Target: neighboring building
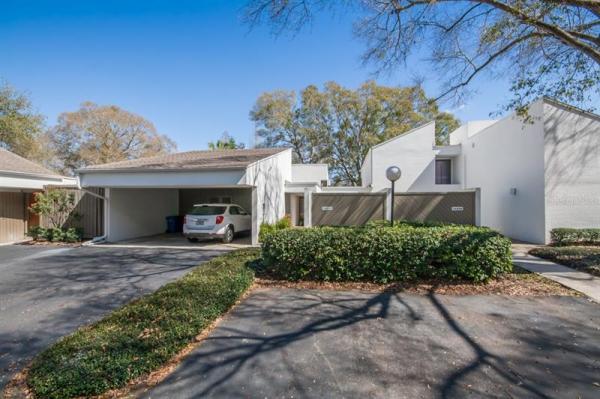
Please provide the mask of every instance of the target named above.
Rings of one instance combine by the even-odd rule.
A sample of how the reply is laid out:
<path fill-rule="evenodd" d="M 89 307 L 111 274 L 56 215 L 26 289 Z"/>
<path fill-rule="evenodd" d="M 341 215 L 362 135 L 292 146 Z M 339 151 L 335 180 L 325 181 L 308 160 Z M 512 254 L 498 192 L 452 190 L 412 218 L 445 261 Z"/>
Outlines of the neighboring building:
<path fill-rule="evenodd" d="M 37 164 L 4 149 L 0 149 L 0 243 L 13 242 L 23 240 L 29 227 L 39 223 L 37 216 L 29 213 L 28 208 L 32 204 L 34 192 L 43 191 L 46 186 L 76 186 L 77 179 L 61 176 Z"/>
<path fill-rule="evenodd" d="M 389 188 L 390 184 L 385 177 L 385 169 L 394 164 L 402 169 L 402 177 L 396 184 L 397 192 L 455 192 L 476 190 L 478 207 L 477 223 L 494 228 L 512 238 L 535 243 L 548 243 L 550 230 L 557 227 L 600 227 L 600 117 L 548 99 L 543 99 L 532 104 L 529 110 L 531 122 L 524 122 L 514 114 L 497 121 L 481 121 L 467 123 L 451 133 L 449 146 L 435 146 L 435 126 L 432 122 L 373 147 L 368 154 L 361 170 L 363 184 L 375 191 Z"/>
<path fill-rule="evenodd" d="M 260 224 L 264 222 L 272 223 L 282 218 L 286 211 L 286 192 L 304 192 L 305 188 L 309 189 L 318 188 L 328 180 L 326 165 L 292 165 L 292 150 L 283 148 L 264 148 L 260 149 L 209 151 L 193 151 L 92 166 L 77 171 L 82 188 L 103 188 L 105 201 L 105 236 L 108 241 L 118 241 L 163 233 L 165 229 L 165 216 L 184 215 L 195 203 L 212 202 L 229 202 L 239 204 L 252 214 L 252 243 L 257 243 Z M 296 214 L 300 213 L 296 199 Z"/>

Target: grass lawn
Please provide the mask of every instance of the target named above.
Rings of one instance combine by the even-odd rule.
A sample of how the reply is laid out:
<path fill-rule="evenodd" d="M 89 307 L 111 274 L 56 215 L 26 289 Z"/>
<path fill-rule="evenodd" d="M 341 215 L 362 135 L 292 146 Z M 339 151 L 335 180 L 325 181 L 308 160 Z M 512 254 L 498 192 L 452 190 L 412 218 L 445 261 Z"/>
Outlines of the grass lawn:
<path fill-rule="evenodd" d="M 585 272 L 598 276 L 600 276 L 600 246 L 571 246 L 549 247 L 543 247 L 535 248 L 530 251 L 530 254 L 542 258 Z"/>
<path fill-rule="evenodd" d="M 235 251 L 208 261 L 178 280 L 162 287 L 155 292 L 130 303 L 117 310 L 98 322 L 83 328 L 64 338 L 35 358 L 27 375 L 27 384 L 36 398 L 68 398 L 97 395 L 112 389 L 121 388 L 131 381 L 159 368 L 192 342 L 199 333 L 234 305 L 253 282 L 254 274 L 248 265 L 259 256 L 259 249 Z"/>

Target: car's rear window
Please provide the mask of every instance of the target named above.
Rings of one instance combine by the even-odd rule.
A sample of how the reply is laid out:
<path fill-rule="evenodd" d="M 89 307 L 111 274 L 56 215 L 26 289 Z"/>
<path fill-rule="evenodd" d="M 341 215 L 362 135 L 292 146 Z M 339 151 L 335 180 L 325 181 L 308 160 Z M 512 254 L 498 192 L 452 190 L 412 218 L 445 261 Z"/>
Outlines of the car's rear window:
<path fill-rule="evenodd" d="M 194 215 L 204 215 L 202 216 L 218 215 L 223 214 L 225 211 L 226 207 L 222 206 L 195 206 L 189 213 L 189 214 Z"/>

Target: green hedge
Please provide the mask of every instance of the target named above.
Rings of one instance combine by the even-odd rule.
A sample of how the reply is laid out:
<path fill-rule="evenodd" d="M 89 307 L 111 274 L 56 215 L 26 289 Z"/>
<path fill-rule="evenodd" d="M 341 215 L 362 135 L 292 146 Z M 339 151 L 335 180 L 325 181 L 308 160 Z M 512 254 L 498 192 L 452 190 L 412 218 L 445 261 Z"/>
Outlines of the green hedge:
<path fill-rule="evenodd" d="M 568 245 L 600 245 L 600 228 L 587 228 L 583 229 L 567 228 L 556 228 L 551 230 L 551 238 L 552 244 L 561 246 Z"/>
<path fill-rule="evenodd" d="M 155 292 L 122 307 L 100 321 L 82 329 L 63 339 L 35 358 L 27 378 L 27 383 L 37 398 L 69 398 L 102 394 L 108 390 L 123 387 L 130 381 L 160 367 L 187 345 L 205 328 L 234 304 L 252 283 L 254 274 L 248 263 L 257 260 L 260 251 L 254 249 L 237 251 L 215 258 L 195 269 L 180 279 L 164 286 Z"/>
<path fill-rule="evenodd" d="M 495 231 L 485 228 L 466 226 L 415 227 L 406 225 L 391 227 L 352 227 L 348 228 L 328 227 L 282 230 L 266 235 L 262 244 L 262 253 L 265 270 L 276 277 L 291 280 L 356 281 L 370 281 L 382 283 L 423 278 L 464 279 L 475 281 L 485 281 L 498 275 L 512 270 L 510 241 Z"/>

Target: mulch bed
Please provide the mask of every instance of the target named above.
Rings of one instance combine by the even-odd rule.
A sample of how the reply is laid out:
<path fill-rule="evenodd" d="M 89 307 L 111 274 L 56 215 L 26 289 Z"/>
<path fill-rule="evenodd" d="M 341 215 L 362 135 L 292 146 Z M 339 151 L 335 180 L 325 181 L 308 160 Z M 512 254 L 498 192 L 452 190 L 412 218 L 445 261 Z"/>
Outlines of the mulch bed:
<path fill-rule="evenodd" d="M 388 291 L 421 294 L 434 293 L 444 295 L 495 295 L 518 296 L 582 296 L 577 292 L 536 274 L 528 272 L 515 266 L 515 272 L 500 277 L 487 283 L 459 282 L 451 282 L 439 280 L 425 280 L 386 284 L 380 284 L 364 282 L 335 282 L 301 281 L 295 282 L 273 279 L 265 276 L 256 278 L 255 284 L 260 287 L 268 287 L 302 289 L 341 290 L 355 290 L 371 292 L 381 292 Z"/>

